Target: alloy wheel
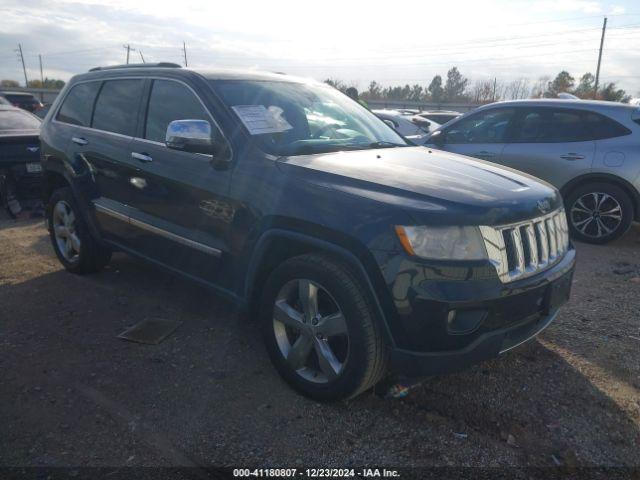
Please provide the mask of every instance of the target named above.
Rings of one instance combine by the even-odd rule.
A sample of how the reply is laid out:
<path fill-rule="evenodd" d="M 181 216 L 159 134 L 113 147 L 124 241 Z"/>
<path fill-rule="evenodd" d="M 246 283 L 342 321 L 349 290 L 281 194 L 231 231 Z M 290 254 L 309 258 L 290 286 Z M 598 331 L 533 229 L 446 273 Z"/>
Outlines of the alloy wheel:
<path fill-rule="evenodd" d="M 623 214 L 621 204 L 612 196 L 602 192 L 592 192 L 581 196 L 575 202 L 571 208 L 570 217 L 573 227 L 583 235 L 594 238 L 599 238 L 607 236 L 617 230 L 622 222 Z"/>
<path fill-rule="evenodd" d="M 339 377 L 344 370 L 349 356 L 349 336 L 346 320 L 340 307 L 328 291 L 317 283 L 307 279 L 297 279 L 288 282 L 281 288 L 274 305 L 273 326 L 276 341 L 280 352 L 291 369 L 304 379 L 316 383 L 328 383 Z"/>
<path fill-rule="evenodd" d="M 60 200 L 55 205 L 52 214 L 52 226 L 57 246 L 60 253 L 69 263 L 74 263 L 78 261 L 81 248 L 81 243 L 80 238 L 76 229 L 76 220 L 75 215 L 69 204 L 65 200 Z"/>

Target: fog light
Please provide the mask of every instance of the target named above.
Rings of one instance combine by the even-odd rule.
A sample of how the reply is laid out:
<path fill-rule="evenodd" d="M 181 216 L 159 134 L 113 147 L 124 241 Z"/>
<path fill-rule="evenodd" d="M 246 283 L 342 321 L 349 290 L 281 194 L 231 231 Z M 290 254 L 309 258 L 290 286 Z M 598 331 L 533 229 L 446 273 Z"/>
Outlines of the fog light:
<path fill-rule="evenodd" d="M 450 334 L 468 334 L 475 330 L 483 321 L 486 315 L 487 311 L 482 309 L 477 309 L 475 310 L 450 310 L 447 319 L 447 329 Z"/>

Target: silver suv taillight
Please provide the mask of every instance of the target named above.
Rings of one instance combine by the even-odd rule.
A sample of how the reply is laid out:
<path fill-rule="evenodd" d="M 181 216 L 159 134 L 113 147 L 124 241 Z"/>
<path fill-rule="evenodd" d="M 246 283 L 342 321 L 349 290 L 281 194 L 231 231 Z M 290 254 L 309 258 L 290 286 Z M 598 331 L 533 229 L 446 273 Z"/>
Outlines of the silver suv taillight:
<path fill-rule="evenodd" d="M 482 226 L 480 228 L 490 261 L 495 267 L 501 282 L 506 283 L 534 275 L 552 266 L 562 258 L 568 249 L 569 241 L 567 221 L 564 209 L 559 209 L 549 214 L 526 221 L 508 225 L 494 227 Z"/>

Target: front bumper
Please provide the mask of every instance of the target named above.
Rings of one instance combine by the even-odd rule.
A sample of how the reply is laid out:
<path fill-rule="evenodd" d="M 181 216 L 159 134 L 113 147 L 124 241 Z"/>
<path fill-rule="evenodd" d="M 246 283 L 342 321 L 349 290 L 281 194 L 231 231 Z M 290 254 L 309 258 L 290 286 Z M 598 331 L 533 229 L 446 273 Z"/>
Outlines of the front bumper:
<path fill-rule="evenodd" d="M 456 372 L 475 364 L 494 357 L 531 339 L 547 327 L 556 317 L 560 308 L 569 298 L 575 260 L 575 250 L 571 249 L 557 265 L 533 278 L 515 282 L 511 285 L 496 285 L 487 279 L 482 284 L 486 285 L 484 290 L 468 289 L 470 282 L 459 282 L 457 290 L 447 283 L 444 288 L 414 291 L 410 303 L 411 308 L 399 316 L 399 324 L 403 326 L 404 344 L 397 343 L 390 351 L 391 368 L 396 373 L 411 376 L 422 376 Z M 481 319 L 472 331 L 456 334 L 448 330 L 447 315 L 452 311 L 481 312 Z M 438 297 L 432 294 L 437 291 L 446 294 Z"/>

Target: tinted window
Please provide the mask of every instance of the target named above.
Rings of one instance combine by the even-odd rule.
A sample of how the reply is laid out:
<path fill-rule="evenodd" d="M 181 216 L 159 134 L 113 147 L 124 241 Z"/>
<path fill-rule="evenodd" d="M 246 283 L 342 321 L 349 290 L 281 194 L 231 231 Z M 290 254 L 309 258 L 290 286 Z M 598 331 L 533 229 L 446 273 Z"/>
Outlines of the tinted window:
<path fill-rule="evenodd" d="M 104 83 L 97 100 L 93 118 L 92 127 L 98 129 L 130 136 L 135 135 L 136 122 L 137 118 L 139 101 L 142 95 L 143 85 L 143 80 L 111 80 Z"/>
<path fill-rule="evenodd" d="M 594 140 L 612 138 L 631 134 L 631 131 L 617 122 L 609 118 L 599 114 L 593 113 L 587 113 L 585 116 L 585 120 Z"/>
<path fill-rule="evenodd" d="M 493 109 L 473 115 L 472 115 L 450 126 L 446 131 L 446 143 L 460 144 L 469 143 L 500 143 L 505 142 L 507 130 L 510 121 L 514 114 L 514 109 Z"/>
<path fill-rule="evenodd" d="M 23 130 L 39 129 L 41 121 L 32 115 L 20 110 L 0 110 L 0 131 Z"/>
<path fill-rule="evenodd" d="M 517 143 L 557 143 L 587 141 L 592 139 L 591 134 L 584 120 L 584 112 L 568 110 L 542 109 L 525 111 L 519 121 L 511 141 Z"/>
<path fill-rule="evenodd" d="M 83 83 L 73 86 L 64 100 L 62 105 L 57 115 L 56 119 L 60 121 L 76 125 L 84 126 L 88 127 L 90 124 L 92 107 L 101 82 L 90 82 L 88 83 Z"/>
<path fill-rule="evenodd" d="M 192 92 L 188 88 L 181 84 L 173 81 L 159 80 L 154 80 L 152 88 L 147 113 L 145 132 L 145 138 L 151 140 L 164 143 L 166 134 L 167 127 L 171 121 L 189 119 L 210 120 L 202 105 Z"/>

